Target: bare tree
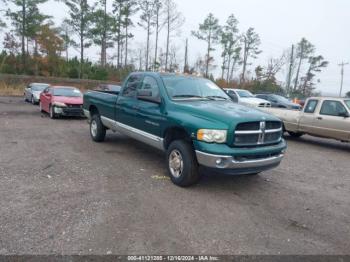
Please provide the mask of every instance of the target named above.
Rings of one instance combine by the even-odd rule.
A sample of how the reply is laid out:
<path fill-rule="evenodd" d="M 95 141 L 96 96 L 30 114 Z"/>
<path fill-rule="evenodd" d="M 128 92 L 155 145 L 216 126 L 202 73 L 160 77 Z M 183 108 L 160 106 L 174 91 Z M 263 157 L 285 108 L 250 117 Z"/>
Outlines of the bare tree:
<path fill-rule="evenodd" d="M 153 67 L 155 71 L 159 66 L 159 64 L 157 60 L 158 58 L 158 44 L 159 34 L 164 25 L 164 23 L 161 23 L 161 17 L 163 9 L 163 4 L 162 0 L 154 0 L 154 5 L 155 13 L 154 18 L 155 32 L 156 36 L 155 43 L 155 50 Z"/>
<path fill-rule="evenodd" d="M 125 67 L 128 63 L 128 42 L 129 38 L 133 38 L 134 36 L 133 34 L 129 33 L 129 28 L 133 26 L 134 25 L 132 19 L 131 21 L 131 16 L 136 13 L 138 9 L 136 0 L 128 0 L 125 4 L 123 10 L 124 19 L 123 20 L 123 24 L 125 31 L 125 63 L 124 61 Z"/>
<path fill-rule="evenodd" d="M 268 80 L 275 79 L 276 77 L 276 75 L 282 68 L 286 63 L 287 61 L 287 53 L 285 52 L 278 58 L 270 58 L 268 61 L 268 63 L 265 74 L 264 74 L 266 79 Z"/>
<path fill-rule="evenodd" d="M 175 2 L 172 0 L 164 0 L 165 23 L 167 33 L 166 34 L 166 42 L 165 63 L 165 69 L 167 72 L 168 68 L 169 54 L 169 50 L 172 34 L 173 33 L 179 30 L 179 29 L 183 24 L 185 20 L 181 13 L 177 10 L 177 6 Z"/>
<path fill-rule="evenodd" d="M 145 70 L 149 70 L 149 60 L 150 40 L 150 36 L 152 33 L 151 29 L 154 23 L 154 22 L 153 18 L 155 14 L 155 10 L 154 1 L 152 0 L 140 0 L 139 5 L 141 12 L 140 21 L 138 24 L 147 31 L 146 53 Z"/>

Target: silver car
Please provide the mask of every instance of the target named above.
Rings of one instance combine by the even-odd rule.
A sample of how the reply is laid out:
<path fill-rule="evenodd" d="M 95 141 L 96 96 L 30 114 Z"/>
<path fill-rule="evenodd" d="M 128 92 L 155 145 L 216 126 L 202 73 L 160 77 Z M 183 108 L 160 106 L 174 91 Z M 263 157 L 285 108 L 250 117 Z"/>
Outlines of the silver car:
<path fill-rule="evenodd" d="M 49 84 L 43 83 L 30 83 L 25 89 L 24 93 L 24 97 L 25 101 L 29 101 L 34 105 L 39 103 L 40 101 L 40 94 L 45 88 L 49 86 Z"/>

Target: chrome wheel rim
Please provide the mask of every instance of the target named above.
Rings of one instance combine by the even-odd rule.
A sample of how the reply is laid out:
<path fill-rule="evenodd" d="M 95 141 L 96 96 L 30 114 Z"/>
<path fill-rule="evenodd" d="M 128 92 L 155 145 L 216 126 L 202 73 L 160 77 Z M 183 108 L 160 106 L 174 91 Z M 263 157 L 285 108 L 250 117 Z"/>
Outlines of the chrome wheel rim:
<path fill-rule="evenodd" d="M 183 159 L 181 153 L 176 149 L 175 149 L 170 153 L 169 158 L 169 168 L 172 175 L 173 176 L 177 178 L 180 177 L 183 171 Z"/>
<path fill-rule="evenodd" d="M 97 124 L 95 120 L 94 119 L 91 123 L 91 133 L 93 137 L 96 137 L 97 133 Z"/>

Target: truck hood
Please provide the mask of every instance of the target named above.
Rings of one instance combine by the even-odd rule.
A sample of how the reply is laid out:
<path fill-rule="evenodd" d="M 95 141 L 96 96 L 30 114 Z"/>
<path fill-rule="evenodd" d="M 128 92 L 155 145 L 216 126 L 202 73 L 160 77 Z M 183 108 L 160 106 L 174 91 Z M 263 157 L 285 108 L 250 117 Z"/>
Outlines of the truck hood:
<path fill-rule="evenodd" d="M 270 102 L 266 100 L 258 98 L 252 97 L 248 98 L 240 98 L 240 102 L 247 104 L 259 106 L 258 105 L 261 103 L 266 103 L 270 104 Z"/>
<path fill-rule="evenodd" d="M 279 121 L 279 119 L 269 114 L 253 108 L 242 105 L 229 101 L 184 101 L 180 102 L 177 102 L 178 109 L 185 111 L 186 113 L 194 115 L 201 118 L 204 118 L 213 122 L 221 122 L 231 126 L 233 122 L 240 123 L 238 122 L 243 122 L 262 121 L 266 120 L 273 121 Z"/>
<path fill-rule="evenodd" d="M 84 104 L 83 103 L 83 97 L 71 97 L 57 96 L 53 96 L 52 101 L 53 102 L 59 102 L 67 104 L 80 105 Z"/>

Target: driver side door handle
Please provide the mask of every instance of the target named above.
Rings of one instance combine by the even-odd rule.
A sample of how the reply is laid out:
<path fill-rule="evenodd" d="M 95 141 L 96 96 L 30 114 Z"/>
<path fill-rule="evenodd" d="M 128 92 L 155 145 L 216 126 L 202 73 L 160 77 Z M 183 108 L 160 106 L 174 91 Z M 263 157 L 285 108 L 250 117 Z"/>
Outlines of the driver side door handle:
<path fill-rule="evenodd" d="M 322 120 L 324 118 L 320 117 L 317 117 L 318 120 Z"/>

